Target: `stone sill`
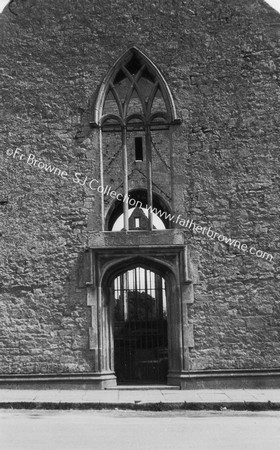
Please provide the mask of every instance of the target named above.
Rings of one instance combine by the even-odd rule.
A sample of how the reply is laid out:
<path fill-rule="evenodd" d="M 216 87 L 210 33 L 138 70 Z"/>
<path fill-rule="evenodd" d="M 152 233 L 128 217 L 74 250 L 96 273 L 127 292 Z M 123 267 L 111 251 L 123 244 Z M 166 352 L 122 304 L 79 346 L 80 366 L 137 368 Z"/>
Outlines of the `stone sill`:
<path fill-rule="evenodd" d="M 110 231 L 90 233 L 88 239 L 88 248 L 121 247 L 135 247 L 168 246 L 182 246 L 185 244 L 184 235 L 184 231 L 175 229 L 177 230 L 164 230 L 142 231 L 120 231 L 114 232 Z"/>

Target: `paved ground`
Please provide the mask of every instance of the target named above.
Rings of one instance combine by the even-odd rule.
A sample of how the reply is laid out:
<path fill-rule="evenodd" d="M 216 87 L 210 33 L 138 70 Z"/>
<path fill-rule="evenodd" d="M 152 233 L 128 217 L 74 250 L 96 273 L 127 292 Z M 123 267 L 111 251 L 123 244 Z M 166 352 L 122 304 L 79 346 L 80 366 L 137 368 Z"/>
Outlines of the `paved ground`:
<path fill-rule="evenodd" d="M 280 412 L 231 412 L 227 411 L 217 412 L 204 412 L 176 411 L 170 412 L 116 411 L 46 411 L 0 410 L 0 450 L 134 450 L 274 450 L 279 449 L 280 435 Z"/>
<path fill-rule="evenodd" d="M 275 409 L 280 409 L 280 389 L 254 390 L 250 389 L 220 390 L 180 390 L 147 388 L 143 389 L 129 388 L 131 389 L 97 390 L 67 390 L 63 389 L 59 390 L 55 389 L 37 390 L 27 389 L 23 390 L 15 389 L 0 389 L 0 408 L 14 407 L 15 408 L 26 407 L 38 407 L 65 408 L 69 407 L 76 408 L 100 406 L 110 406 L 127 407 L 128 405 L 135 406 L 158 404 L 160 403 L 167 407 L 169 405 L 182 405 L 185 403 L 196 405 L 198 409 L 200 407 L 215 405 L 218 408 L 234 406 L 240 407 L 244 404 L 259 407 L 259 409 L 268 409 L 272 407 Z"/>

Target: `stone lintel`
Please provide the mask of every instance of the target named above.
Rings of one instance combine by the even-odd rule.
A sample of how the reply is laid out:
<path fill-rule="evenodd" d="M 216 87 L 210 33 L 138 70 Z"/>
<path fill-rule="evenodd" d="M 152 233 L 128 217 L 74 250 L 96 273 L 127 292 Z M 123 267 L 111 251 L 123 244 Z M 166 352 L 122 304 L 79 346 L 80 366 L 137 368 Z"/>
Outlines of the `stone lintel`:
<path fill-rule="evenodd" d="M 180 230 L 155 230 L 153 231 L 122 231 L 114 232 L 110 231 L 100 232 L 94 232 L 89 234 L 88 245 L 90 248 L 119 247 L 125 246 L 130 247 L 136 247 L 164 245 L 170 246 L 175 245 L 184 246 L 184 233 Z"/>

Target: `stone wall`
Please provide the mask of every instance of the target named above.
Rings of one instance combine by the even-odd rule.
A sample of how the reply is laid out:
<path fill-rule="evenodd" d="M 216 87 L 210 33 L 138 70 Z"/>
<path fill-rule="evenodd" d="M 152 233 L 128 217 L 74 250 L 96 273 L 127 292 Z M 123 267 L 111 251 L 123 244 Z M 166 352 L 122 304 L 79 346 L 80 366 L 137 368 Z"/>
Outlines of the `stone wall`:
<path fill-rule="evenodd" d="M 186 230 L 186 241 L 197 253 L 200 277 L 195 289 L 195 300 L 188 312 L 194 326 L 194 346 L 190 353 L 192 370 L 267 368 L 280 367 L 279 319 L 280 315 L 279 226 L 279 109 L 280 16 L 262 1 L 178 0 L 139 1 L 43 0 L 16 0 L 0 17 L 4 60 L 1 78 L 5 124 L 1 137 L 0 186 L 1 248 L 0 271 L 1 320 L 0 335 L 0 373 L 86 372 L 94 370 L 88 339 L 90 311 L 86 304 L 85 285 L 79 281 L 80 262 L 87 247 L 88 231 L 101 231 L 100 195 L 88 185 L 93 178 L 99 180 L 99 154 L 96 135 L 90 128 L 93 102 L 102 79 L 119 56 L 131 46 L 137 46 L 160 68 L 171 90 L 182 124 L 173 128 L 175 213 L 229 237 L 273 255 L 272 261 L 254 256 L 201 234 Z M 112 185 L 118 185 L 118 180 L 113 178 Z"/>

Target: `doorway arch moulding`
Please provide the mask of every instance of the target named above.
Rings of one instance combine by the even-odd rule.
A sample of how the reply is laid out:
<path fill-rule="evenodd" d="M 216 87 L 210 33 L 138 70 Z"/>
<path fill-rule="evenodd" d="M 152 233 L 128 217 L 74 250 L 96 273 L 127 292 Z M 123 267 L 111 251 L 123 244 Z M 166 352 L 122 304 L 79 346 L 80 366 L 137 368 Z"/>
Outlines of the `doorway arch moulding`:
<path fill-rule="evenodd" d="M 117 384 L 114 368 L 113 310 L 114 304 L 112 282 L 119 274 L 136 267 L 140 267 L 154 271 L 165 278 L 167 287 L 168 323 L 168 334 L 169 338 L 168 349 L 169 367 L 167 381 L 169 385 L 180 385 L 180 381 L 184 373 L 188 373 L 190 368 L 189 357 L 189 348 L 194 347 L 193 324 L 188 321 L 188 305 L 194 303 L 193 286 L 196 281 L 196 275 L 194 267 L 190 260 L 189 249 L 183 243 L 179 245 L 148 245 L 139 247 L 132 245 L 106 246 L 102 245 L 89 248 L 86 254 L 85 261 L 87 296 L 87 304 L 91 309 L 91 325 L 89 329 L 89 347 L 93 357 L 93 365 L 98 381 L 98 386 L 102 388 L 109 386 L 113 386 Z M 145 232 L 140 232 L 136 235 L 145 235 Z M 111 236 L 119 233 L 107 233 Z"/>

